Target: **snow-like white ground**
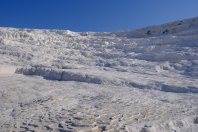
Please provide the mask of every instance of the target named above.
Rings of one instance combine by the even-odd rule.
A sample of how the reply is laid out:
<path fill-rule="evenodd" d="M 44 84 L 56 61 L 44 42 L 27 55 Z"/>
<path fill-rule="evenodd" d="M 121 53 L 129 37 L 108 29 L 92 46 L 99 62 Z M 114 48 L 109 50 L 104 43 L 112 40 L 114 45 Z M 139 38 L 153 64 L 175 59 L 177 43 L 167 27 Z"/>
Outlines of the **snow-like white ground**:
<path fill-rule="evenodd" d="M 102 33 L 88 32 L 73 32 L 66 30 L 38 30 L 26 29 L 0 28 L 0 131 L 52 131 L 69 132 L 82 131 L 89 132 L 105 131 L 114 132 L 118 131 L 139 132 L 198 132 L 198 18 L 193 18 L 161 25 L 135 30 Z"/>

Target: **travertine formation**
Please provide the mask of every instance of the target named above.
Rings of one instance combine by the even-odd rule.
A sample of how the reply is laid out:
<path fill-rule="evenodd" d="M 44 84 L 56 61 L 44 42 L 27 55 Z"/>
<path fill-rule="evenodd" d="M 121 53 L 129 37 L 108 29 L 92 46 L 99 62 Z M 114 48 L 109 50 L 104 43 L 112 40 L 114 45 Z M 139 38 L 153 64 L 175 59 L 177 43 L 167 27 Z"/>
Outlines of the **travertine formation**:
<path fill-rule="evenodd" d="M 118 131 L 141 132 L 173 132 L 177 131 L 198 132 L 198 24 L 198 18 L 193 18 L 162 25 L 144 28 L 143 29 L 105 33 L 86 32 L 84 33 L 65 30 L 43 30 L 4 28 L 0 28 L 0 127 L 0 131 L 58 131 L 62 132 L 89 131 L 95 132 L 100 131 L 105 131 L 114 132 Z"/>

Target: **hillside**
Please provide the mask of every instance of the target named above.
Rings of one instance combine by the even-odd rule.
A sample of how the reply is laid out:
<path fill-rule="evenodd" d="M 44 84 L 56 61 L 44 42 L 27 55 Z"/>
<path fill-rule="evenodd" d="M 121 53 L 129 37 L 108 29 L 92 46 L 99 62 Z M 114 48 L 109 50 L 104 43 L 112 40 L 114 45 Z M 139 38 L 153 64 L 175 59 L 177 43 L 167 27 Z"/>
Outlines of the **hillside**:
<path fill-rule="evenodd" d="M 181 20 L 161 25 L 132 30 L 100 33 L 92 32 L 74 32 L 67 30 L 50 30 L 28 29 L 0 28 L 0 115 L 0 129 L 4 131 L 55 131 L 70 132 L 82 130 L 83 131 L 117 131 L 164 132 L 187 131 L 198 132 L 198 22 L 198 18 L 190 18 L 192 19 Z"/>

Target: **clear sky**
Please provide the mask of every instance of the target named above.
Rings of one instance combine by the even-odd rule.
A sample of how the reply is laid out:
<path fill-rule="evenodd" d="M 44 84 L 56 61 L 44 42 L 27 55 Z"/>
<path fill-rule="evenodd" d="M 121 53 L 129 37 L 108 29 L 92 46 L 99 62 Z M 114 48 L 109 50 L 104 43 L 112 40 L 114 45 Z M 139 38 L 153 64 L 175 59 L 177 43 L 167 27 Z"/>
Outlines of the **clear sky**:
<path fill-rule="evenodd" d="M 198 0 L 0 0 L 0 27 L 32 28 L 43 29 L 66 29 L 74 31 L 110 31 L 128 29 L 133 29 L 152 25 L 165 23 L 171 21 L 179 19 L 189 18 L 198 16 Z"/>

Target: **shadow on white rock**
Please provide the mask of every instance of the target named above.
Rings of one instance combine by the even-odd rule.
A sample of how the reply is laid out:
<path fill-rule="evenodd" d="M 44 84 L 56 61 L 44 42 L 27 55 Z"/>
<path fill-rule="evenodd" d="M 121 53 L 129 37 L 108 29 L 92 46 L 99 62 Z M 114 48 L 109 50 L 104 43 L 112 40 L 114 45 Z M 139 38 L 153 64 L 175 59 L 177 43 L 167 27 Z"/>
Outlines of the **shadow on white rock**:
<path fill-rule="evenodd" d="M 86 73 L 80 72 L 69 71 L 65 70 L 55 69 L 46 68 L 38 67 L 26 67 L 28 68 L 23 68 L 17 69 L 17 73 L 27 75 L 35 75 L 43 77 L 45 79 L 49 80 L 66 81 L 71 81 L 82 82 L 98 84 L 101 84 L 107 80 L 99 76 Z"/>

